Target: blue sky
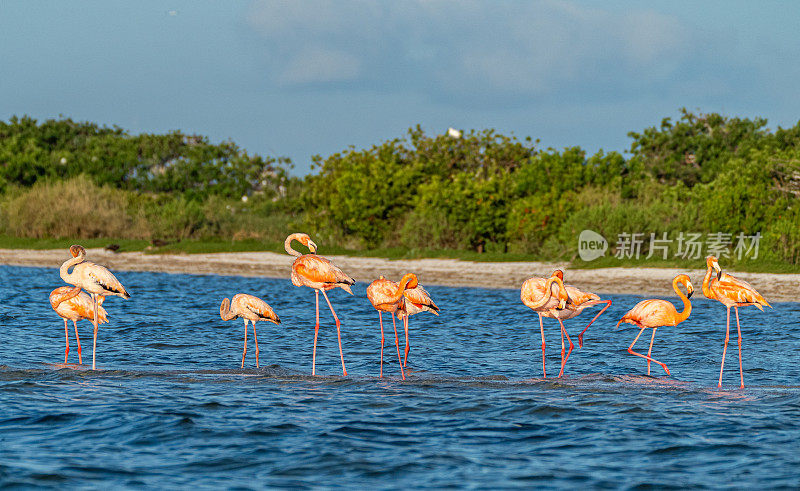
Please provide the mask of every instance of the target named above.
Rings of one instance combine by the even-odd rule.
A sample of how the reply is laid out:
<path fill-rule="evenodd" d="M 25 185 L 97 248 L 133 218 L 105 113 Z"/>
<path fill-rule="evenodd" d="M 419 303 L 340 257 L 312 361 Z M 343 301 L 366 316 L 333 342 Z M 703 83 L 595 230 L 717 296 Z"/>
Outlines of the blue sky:
<path fill-rule="evenodd" d="M 542 147 L 579 145 L 590 151 L 628 149 L 627 132 L 658 124 L 663 117 L 676 115 L 680 107 L 737 116 L 769 118 L 770 126 L 793 126 L 800 118 L 800 35 L 797 28 L 800 2 L 446 1 L 153 1 L 119 2 L 105 0 L 76 2 L 48 1 L 4 2 L 0 3 L 0 118 L 26 114 L 40 119 L 63 116 L 121 126 L 133 132 L 161 132 L 174 129 L 207 135 L 214 141 L 230 138 L 251 152 L 292 157 L 299 175 L 307 172 L 312 154 L 328 155 L 352 145 L 363 148 L 400 135 L 418 123 L 431 133 L 445 132 L 449 126 L 464 129 L 495 128 L 505 133 L 540 138 Z"/>

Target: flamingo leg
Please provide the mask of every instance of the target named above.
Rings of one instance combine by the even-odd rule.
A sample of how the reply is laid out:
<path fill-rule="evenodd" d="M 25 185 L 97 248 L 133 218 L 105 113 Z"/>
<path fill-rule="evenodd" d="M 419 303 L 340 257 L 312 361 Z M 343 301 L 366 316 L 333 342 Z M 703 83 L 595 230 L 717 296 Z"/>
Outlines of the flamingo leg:
<path fill-rule="evenodd" d="M 379 319 L 381 335 L 381 342 L 380 365 L 380 372 L 379 377 L 383 378 L 382 377 L 383 356 L 385 343 L 384 332 L 382 322 L 382 313 L 379 309 Z"/>
<path fill-rule="evenodd" d="M 408 323 L 409 325 L 408 314 L 404 318 L 405 342 L 404 356 L 403 363 L 403 367 L 407 366 L 407 357 L 410 351 L 409 338 L 409 332 Z"/>
<path fill-rule="evenodd" d="M 633 347 L 643 332 L 647 327 L 642 327 L 640 331 L 628 349 L 628 353 L 641 357 L 658 364 L 664 369 L 668 376 L 672 376 L 671 375 L 666 365 L 650 357 L 637 352 L 633 351 Z"/>
<path fill-rule="evenodd" d="M 401 363 L 399 345 L 399 339 L 396 326 L 394 314 L 393 312 L 392 317 L 395 335 L 396 347 L 397 347 L 398 361 L 400 365 L 402 379 L 405 380 L 404 370 L 403 367 L 403 363 Z M 407 320 L 407 316 L 406 318 L 403 320 Z"/>
<path fill-rule="evenodd" d="M 243 354 L 241 364 L 241 368 L 243 368 L 246 355 L 247 347 L 247 341 L 248 323 L 247 319 L 244 319 L 244 339 Z"/>
<path fill-rule="evenodd" d="M 651 363 L 649 358 L 651 357 L 652 347 L 654 342 L 654 338 L 656 330 L 656 328 L 653 328 L 652 337 L 651 335 L 651 340 L 648 351 L 648 359 L 647 363 L 648 367 L 648 371 L 647 374 L 650 375 L 650 365 Z"/>
<path fill-rule="evenodd" d="M 570 354 L 574 347 L 574 345 L 569 336 L 567 331 L 564 326 L 560 318 L 559 320 L 563 334 L 565 335 L 569 344 L 569 348 L 566 354 L 566 358 L 564 360 L 562 364 L 561 371 L 559 377 L 563 376 L 564 367 L 569 358 Z M 563 338 L 562 341 L 563 343 Z"/>
<path fill-rule="evenodd" d="M 741 352 L 742 344 L 742 339 L 739 319 L 738 312 L 738 306 L 734 306 L 737 324 L 738 340 L 739 355 L 740 375 L 740 388 L 744 388 L 743 378 L 742 359 L 742 350 Z"/>
<path fill-rule="evenodd" d="M 251 321 L 253 329 L 254 334 L 254 338 L 256 357 L 256 363 L 257 369 L 259 366 L 259 353 L 260 353 L 258 345 L 256 329 L 256 323 L 255 321 Z"/>
<path fill-rule="evenodd" d="M 68 326 L 68 321 L 65 317 L 64 322 L 65 335 L 66 343 L 65 356 L 64 360 L 64 364 L 67 364 L 68 360 L 69 347 Z"/>
<path fill-rule="evenodd" d="M 540 328 L 542 343 L 541 348 L 542 346 L 542 360 L 543 374 L 543 378 L 546 378 L 545 357 L 545 340 L 543 326 L 542 316 L 539 312 L 538 314 L 539 316 Z"/>
<path fill-rule="evenodd" d="M 339 318 L 337 316 L 327 296 L 326 292 L 323 289 L 322 292 L 331 311 L 335 320 L 337 329 L 337 335 L 343 371 L 343 376 L 347 376 L 347 372 L 345 366 L 341 341 L 340 324 Z"/>
<path fill-rule="evenodd" d="M 316 375 L 315 374 L 315 362 L 317 342 L 318 337 L 319 325 L 319 290 L 315 290 L 315 308 L 316 318 L 314 338 L 314 342 L 312 356 L 312 376 Z"/>
<path fill-rule="evenodd" d="M 561 354 L 561 369 L 558 376 L 560 378 L 562 375 L 565 362 L 565 352 L 564 335 L 564 331 L 563 324 L 561 324 L 561 328 L 560 335 L 562 347 Z M 560 318 L 559 321 L 560 323 Z"/>
<path fill-rule="evenodd" d="M 77 324 L 75 320 L 73 320 L 74 327 L 76 338 L 79 361 L 79 364 L 82 365 L 82 350 L 79 336 L 78 331 Z"/>
<path fill-rule="evenodd" d="M 606 306 L 597 313 L 593 319 L 589 322 L 582 332 L 578 335 L 579 347 L 583 348 L 582 347 L 583 343 L 583 336 L 586 331 L 597 318 L 608 308 L 609 308 L 612 302 L 611 300 L 607 300 L 599 302 L 598 301 L 598 305 L 605 302 Z"/>
<path fill-rule="evenodd" d="M 97 294 L 90 294 L 93 301 L 93 326 L 94 330 L 93 339 L 93 347 L 92 366 L 92 370 L 96 370 L 96 345 L 98 330 L 98 322 L 97 299 Z"/>
<path fill-rule="evenodd" d="M 718 384 L 718 387 L 721 387 L 726 351 L 729 340 L 730 320 L 730 307 L 727 307 L 726 332 L 724 344 L 722 360 L 721 364 L 720 373 Z"/>

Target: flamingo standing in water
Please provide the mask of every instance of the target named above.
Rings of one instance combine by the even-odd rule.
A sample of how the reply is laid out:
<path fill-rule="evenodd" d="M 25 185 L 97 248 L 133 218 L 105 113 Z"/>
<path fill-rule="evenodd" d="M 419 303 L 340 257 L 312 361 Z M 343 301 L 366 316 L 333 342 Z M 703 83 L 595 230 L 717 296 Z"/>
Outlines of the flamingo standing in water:
<path fill-rule="evenodd" d="M 266 302 L 259 298 L 252 295 L 239 293 L 233 296 L 231 300 L 224 298 L 220 307 L 220 317 L 225 321 L 231 320 L 239 317 L 244 320 L 244 346 L 241 367 L 243 369 L 247 348 L 247 341 L 248 321 L 252 322 L 255 346 L 256 358 L 256 366 L 259 367 L 259 352 L 256 329 L 256 320 L 269 321 L 279 325 L 280 320 L 273 310 Z"/>
<path fill-rule="evenodd" d="M 405 343 L 403 365 L 405 368 L 407 361 L 407 357 L 410 351 L 409 336 L 409 317 L 421 312 L 430 312 L 437 316 L 439 315 L 439 309 L 433 301 L 428 293 L 420 284 L 415 287 L 406 289 L 403 293 L 403 298 L 397 313 L 398 319 L 403 321 L 405 334 Z"/>
<path fill-rule="evenodd" d="M 646 359 L 648 363 L 648 376 L 650 372 L 650 362 L 652 361 L 662 366 L 669 377 L 670 373 L 665 364 L 651 358 L 652 349 L 656 328 L 664 326 L 675 326 L 688 318 L 692 309 L 689 299 L 693 293 L 693 287 L 688 276 L 684 274 L 680 274 L 673 279 L 673 288 L 683 302 L 684 308 L 682 312 L 678 312 L 672 303 L 658 299 L 653 299 L 641 301 L 624 315 L 617 324 L 618 327 L 623 322 L 633 324 L 642 328 L 628 349 L 629 353 Z M 633 347 L 642 333 L 647 328 L 653 328 L 650 345 L 647 356 L 633 351 Z M 681 283 L 686 287 L 688 295 L 684 295 L 677 283 Z"/>
<path fill-rule="evenodd" d="M 716 257 L 709 255 L 706 259 L 707 263 L 707 271 L 702 284 L 703 293 L 707 298 L 717 300 L 727 307 L 726 332 L 718 387 L 721 387 L 722 378 L 727 346 L 729 341 L 730 321 L 730 309 L 734 306 L 737 324 L 740 373 L 740 387 L 744 389 L 741 352 L 742 340 L 738 312 L 739 307 L 752 305 L 763 311 L 763 306 L 771 306 L 751 285 L 728 274 L 722 272 Z M 712 269 L 717 272 L 717 277 L 712 280 Z"/>
<path fill-rule="evenodd" d="M 85 248 L 79 245 L 72 245 L 69 250 L 73 258 L 64 262 L 60 268 L 60 276 L 65 282 L 81 288 L 91 295 L 93 306 L 93 324 L 94 328 L 93 343 L 93 356 L 92 369 L 96 369 L 96 345 L 98 329 L 98 297 L 103 296 L 115 295 L 126 299 L 131 298 L 129 294 L 112 273 L 106 268 L 85 260 L 86 252 Z M 74 266 L 72 273 L 68 270 Z"/>
<path fill-rule="evenodd" d="M 569 299 L 562 280 L 563 274 L 560 270 L 556 270 L 550 278 L 534 277 L 530 278 L 523 283 L 520 294 L 521 302 L 539 314 L 540 327 L 542 342 L 542 353 L 543 377 L 546 378 L 545 357 L 545 342 L 542 315 L 558 319 L 561 325 L 562 341 L 562 360 L 560 376 L 563 372 L 565 357 L 564 334 L 566 334 L 572 348 L 572 343 L 560 319 L 555 315 L 555 311 L 565 308 Z"/>
<path fill-rule="evenodd" d="M 319 291 L 323 294 L 335 320 L 341 360 L 344 376 L 347 376 L 341 343 L 340 322 L 325 292 L 334 288 L 341 288 L 352 295 L 351 285 L 356 281 L 335 266 L 326 258 L 316 255 L 316 245 L 306 233 L 295 233 L 288 236 L 285 241 L 285 249 L 288 254 L 296 257 L 292 265 L 291 280 L 295 286 L 307 286 L 315 289 L 316 305 L 316 319 L 314 343 L 312 358 L 312 375 L 315 375 L 315 359 L 319 325 Z M 303 255 L 292 248 L 291 244 L 295 239 L 305 246 L 309 248 L 310 254 Z"/>
<path fill-rule="evenodd" d="M 77 321 L 83 319 L 94 320 L 92 298 L 87 294 L 81 291 L 80 287 L 64 287 L 57 288 L 50 293 L 49 297 L 50 303 L 55 312 L 64 320 L 66 346 L 65 353 L 64 364 L 68 363 L 69 343 L 68 320 L 72 320 L 74 327 L 77 345 L 79 364 L 82 364 L 82 352 L 77 325 Z M 98 308 L 98 322 L 102 324 L 107 322 L 107 311 L 101 306 L 106 297 L 100 295 L 97 302 Z"/>
<path fill-rule="evenodd" d="M 395 340 L 402 379 L 405 380 L 403 365 L 400 357 L 399 342 L 395 319 L 395 314 L 400 307 L 403 299 L 403 295 L 407 288 L 412 288 L 418 285 L 417 277 L 410 273 L 403 276 L 399 284 L 388 280 L 383 276 L 372 282 L 366 289 L 367 296 L 372 305 L 379 313 L 379 319 L 381 334 L 381 340 L 380 377 L 382 377 L 383 354 L 385 341 L 382 320 L 382 311 L 391 312 L 395 336 Z"/>
<path fill-rule="evenodd" d="M 576 317 L 585 309 L 592 306 L 606 304 L 586 326 L 582 332 L 578 335 L 579 347 L 583 346 L 583 336 L 586 331 L 591 325 L 611 304 L 611 300 L 601 300 L 599 296 L 590 292 L 585 292 L 571 285 L 564 285 L 565 290 L 569 299 L 563 309 L 554 309 L 543 311 L 540 315 L 546 317 L 554 318 L 561 322 L 563 328 L 563 321 Z M 563 362 L 559 377 L 563 375 L 564 367 L 569 358 L 574 346 L 565 328 L 562 335 L 562 346 L 565 333 L 569 342 L 569 347 L 565 358 L 562 352 Z M 563 271 L 557 270 L 552 274 L 563 281 Z"/>

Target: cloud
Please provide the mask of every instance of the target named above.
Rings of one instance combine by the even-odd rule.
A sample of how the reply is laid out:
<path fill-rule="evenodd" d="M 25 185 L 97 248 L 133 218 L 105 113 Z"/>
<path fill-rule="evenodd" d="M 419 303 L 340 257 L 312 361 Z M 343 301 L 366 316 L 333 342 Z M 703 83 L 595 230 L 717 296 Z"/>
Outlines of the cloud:
<path fill-rule="evenodd" d="M 364 90 L 423 93 L 439 101 L 454 98 L 482 101 L 518 101 L 520 97 L 545 98 L 567 93 L 589 98 L 599 95 L 612 98 L 619 92 L 659 93 L 684 90 L 699 84 L 709 73 L 697 68 L 689 78 L 676 76 L 698 61 L 690 47 L 707 42 L 673 16 L 646 9 L 619 12 L 572 3 L 551 1 L 515 2 L 406 0 L 402 2 L 370 2 L 359 0 L 313 0 L 300 2 L 271 0 L 253 2 L 246 21 L 264 43 L 264 60 L 274 82 L 284 87 L 301 87 L 308 84 Z"/>
<path fill-rule="evenodd" d="M 281 84 L 286 85 L 337 82 L 351 80 L 358 78 L 361 64 L 359 59 L 354 55 L 340 50 L 328 49 L 318 46 L 311 46 L 293 56 L 281 71 L 278 80 Z"/>

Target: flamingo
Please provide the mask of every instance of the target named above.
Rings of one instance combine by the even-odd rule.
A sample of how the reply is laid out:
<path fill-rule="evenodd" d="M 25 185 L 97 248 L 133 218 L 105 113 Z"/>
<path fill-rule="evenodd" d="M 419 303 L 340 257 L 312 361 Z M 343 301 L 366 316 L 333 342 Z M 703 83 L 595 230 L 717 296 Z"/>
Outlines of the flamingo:
<path fill-rule="evenodd" d="M 728 274 L 721 272 L 716 256 L 708 256 L 706 260 L 707 264 L 707 271 L 702 284 L 703 293 L 707 298 L 717 300 L 727 307 L 726 332 L 718 387 L 721 387 L 722 378 L 727 346 L 729 341 L 730 321 L 730 309 L 734 306 L 737 324 L 740 373 L 740 387 L 744 389 L 741 352 L 742 338 L 737 308 L 752 305 L 763 311 L 763 306 L 771 306 L 751 285 Z M 717 277 L 712 280 L 712 269 L 717 272 Z"/>
<path fill-rule="evenodd" d="M 582 332 L 578 335 L 579 347 L 583 346 L 583 335 L 591 325 L 611 304 L 611 300 L 601 300 L 599 296 L 590 292 L 585 292 L 571 285 L 563 285 L 569 298 L 564 309 L 553 309 L 541 312 L 542 316 L 556 319 L 563 323 L 563 321 L 573 318 L 580 314 L 586 308 L 597 305 L 606 304 L 586 326 Z M 574 346 L 565 328 L 564 332 L 569 342 L 569 348 L 563 361 L 562 368 L 559 376 L 563 375 L 564 367 L 569 358 Z M 557 270 L 552 274 L 563 281 L 563 271 Z M 563 334 L 562 335 L 562 344 L 563 342 Z"/>
<path fill-rule="evenodd" d="M 69 250 L 73 257 L 62 264 L 60 268 L 60 277 L 67 283 L 81 288 L 91 295 L 93 306 L 93 324 L 94 328 L 93 343 L 93 356 L 92 369 L 96 369 L 96 344 L 98 329 L 98 297 L 113 295 L 128 299 L 130 295 L 123 286 L 110 271 L 106 268 L 85 260 L 86 252 L 85 248 L 79 245 L 72 245 Z M 72 273 L 68 270 L 74 266 Z"/>
<path fill-rule="evenodd" d="M 403 298 L 397 313 L 398 319 L 403 321 L 405 334 L 405 344 L 403 364 L 405 368 L 407 361 L 407 357 L 410 351 L 409 338 L 409 317 L 418 313 L 426 311 L 432 313 L 437 316 L 439 315 L 439 309 L 433 301 L 427 291 L 420 284 L 415 287 L 406 289 L 403 293 Z"/>
<path fill-rule="evenodd" d="M 670 372 L 665 364 L 651 358 L 652 349 L 656 328 L 666 326 L 675 326 L 688 318 L 692 309 L 689 299 L 693 293 L 693 287 L 688 276 L 683 273 L 675 277 L 672 282 L 673 288 L 683 302 L 684 308 L 682 312 L 678 312 L 672 303 L 664 300 L 656 299 L 645 300 L 638 303 L 621 318 L 616 327 L 624 322 L 633 324 L 641 328 L 639 333 L 629 347 L 628 352 L 634 355 L 644 358 L 648 361 L 648 375 L 650 375 L 650 362 L 652 361 L 662 366 L 668 376 L 670 376 Z M 647 356 L 633 351 L 633 347 L 642 333 L 647 328 L 653 328 L 651 341 Z M 681 283 L 686 287 L 688 295 L 684 295 L 677 283 Z"/>
<path fill-rule="evenodd" d="M 252 323 L 253 328 L 256 356 L 256 366 L 259 367 L 259 352 L 256 329 L 256 320 L 269 321 L 279 325 L 280 320 L 273 310 L 266 302 L 259 298 L 252 295 L 240 293 L 233 296 L 231 300 L 224 298 L 220 307 L 220 317 L 225 321 L 231 320 L 239 317 L 244 320 L 244 347 L 241 365 L 243 369 L 247 346 L 247 342 L 248 320 Z"/>
<path fill-rule="evenodd" d="M 563 374 L 563 368 L 566 361 L 564 357 L 565 349 L 563 337 L 566 331 L 561 320 L 553 312 L 565 308 L 569 298 L 562 280 L 563 274 L 560 270 L 555 270 L 550 278 L 534 277 L 530 278 L 523 283 L 520 294 L 521 300 L 525 305 L 535 311 L 539 316 L 542 345 L 543 378 L 546 378 L 545 357 L 545 342 L 542 317 L 544 315 L 558 319 L 561 325 L 562 339 L 562 363 L 560 375 Z M 572 343 L 567 333 L 567 338 L 570 343 L 570 351 L 572 348 Z M 555 295 L 552 289 L 556 288 Z M 557 284 L 554 288 L 553 283 Z"/>
<path fill-rule="evenodd" d="M 388 280 L 382 275 L 376 280 L 371 283 L 366 289 L 367 297 L 373 306 L 379 313 L 379 320 L 381 332 L 381 356 L 380 377 L 382 377 L 383 354 L 385 341 L 382 320 L 382 311 L 391 312 L 395 336 L 395 340 L 402 379 L 405 380 L 403 365 L 400 357 L 399 342 L 395 319 L 395 314 L 401 307 L 404 292 L 410 287 L 413 288 L 418 285 L 417 277 L 411 273 L 404 275 L 399 284 Z"/>
<path fill-rule="evenodd" d="M 91 297 L 87 294 L 81 291 L 81 287 L 69 287 L 65 286 L 54 289 L 49 296 L 50 303 L 55 312 L 64 320 L 66 345 L 64 363 L 66 365 L 68 361 L 69 345 L 68 320 L 72 320 L 74 327 L 78 350 L 79 364 L 82 364 L 82 351 L 77 326 L 77 321 L 82 319 L 93 320 L 93 310 Z M 107 323 L 107 311 L 101 306 L 106 297 L 101 295 L 98 299 L 98 323 Z"/>
<path fill-rule="evenodd" d="M 316 320 L 313 352 L 312 357 L 312 375 L 315 375 L 315 361 L 319 324 L 319 291 L 323 294 L 335 320 L 341 360 L 344 376 L 347 376 L 342 349 L 340 327 L 340 322 L 327 296 L 326 291 L 336 288 L 341 288 L 352 295 L 351 285 L 356 281 L 346 274 L 327 259 L 316 254 L 317 246 L 306 233 L 293 233 L 286 238 L 284 245 L 287 253 L 296 257 L 292 265 L 291 280 L 295 286 L 307 286 L 315 290 L 316 308 Z M 291 243 L 296 240 L 310 249 L 310 254 L 303 255 L 292 248 Z"/>
<path fill-rule="evenodd" d="M 581 313 L 584 309 L 597 305 L 606 304 L 586 326 L 582 332 L 578 335 L 579 347 L 583 346 L 583 336 L 586 331 L 597 318 L 610 307 L 612 300 L 601 300 L 598 295 L 590 292 L 585 292 L 571 285 L 565 285 L 566 292 L 569 298 L 565 308 L 556 312 L 558 316 L 561 320 L 566 320 L 575 317 Z"/>

